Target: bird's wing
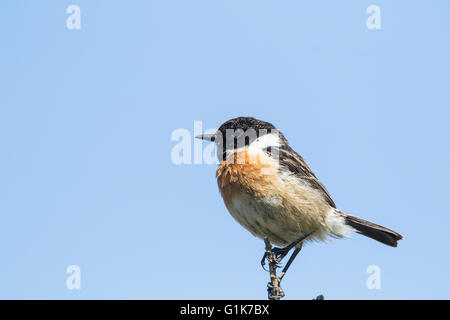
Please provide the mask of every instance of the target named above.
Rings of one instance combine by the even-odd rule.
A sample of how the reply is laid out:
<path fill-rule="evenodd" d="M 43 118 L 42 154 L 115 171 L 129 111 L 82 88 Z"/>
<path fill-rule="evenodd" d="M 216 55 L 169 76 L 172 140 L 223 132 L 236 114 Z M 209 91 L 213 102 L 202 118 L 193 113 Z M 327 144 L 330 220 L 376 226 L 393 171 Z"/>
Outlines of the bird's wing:
<path fill-rule="evenodd" d="M 279 163 L 281 166 L 304 180 L 307 180 L 312 187 L 320 191 L 323 195 L 327 202 L 334 208 L 337 208 L 329 193 L 325 187 L 318 179 L 312 171 L 304 159 L 288 146 L 284 146 L 283 148 L 277 148 L 277 150 L 272 149 L 267 151 L 273 154 L 278 151 Z"/>

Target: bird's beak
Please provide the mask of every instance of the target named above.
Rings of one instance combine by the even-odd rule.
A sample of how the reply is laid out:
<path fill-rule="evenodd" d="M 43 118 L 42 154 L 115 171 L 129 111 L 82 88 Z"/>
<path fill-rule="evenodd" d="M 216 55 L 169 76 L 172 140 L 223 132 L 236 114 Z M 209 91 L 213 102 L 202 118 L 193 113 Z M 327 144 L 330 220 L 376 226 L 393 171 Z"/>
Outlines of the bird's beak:
<path fill-rule="evenodd" d="M 213 142 L 215 139 L 215 134 L 204 134 L 196 136 L 195 137 L 195 138 L 207 141 L 209 141 Z"/>

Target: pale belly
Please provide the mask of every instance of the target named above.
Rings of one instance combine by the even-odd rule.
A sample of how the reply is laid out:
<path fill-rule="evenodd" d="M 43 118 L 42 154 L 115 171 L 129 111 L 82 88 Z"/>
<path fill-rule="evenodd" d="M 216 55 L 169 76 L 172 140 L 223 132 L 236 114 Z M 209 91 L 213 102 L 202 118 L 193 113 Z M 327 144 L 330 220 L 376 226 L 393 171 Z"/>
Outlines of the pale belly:
<path fill-rule="evenodd" d="M 262 198 L 256 199 L 248 195 L 243 194 L 233 198 L 230 202 L 226 204 L 231 215 L 244 227 L 254 235 L 262 239 L 267 236 L 271 243 L 281 246 L 285 246 L 306 235 L 315 232 L 317 233 L 310 238 L 320 237 L 323 227 L 322 220 L 319 216 L 313 217 L 307 212 L 303 212 L 302 208 L 286 207 L 282 198 L 278 196 L 269 196 Z"/>

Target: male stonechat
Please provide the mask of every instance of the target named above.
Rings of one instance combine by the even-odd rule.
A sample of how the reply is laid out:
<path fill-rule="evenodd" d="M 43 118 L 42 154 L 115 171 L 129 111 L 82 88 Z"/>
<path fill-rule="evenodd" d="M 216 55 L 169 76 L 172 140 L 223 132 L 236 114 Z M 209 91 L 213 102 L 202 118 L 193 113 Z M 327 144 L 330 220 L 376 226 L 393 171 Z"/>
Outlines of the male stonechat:
<path fill-rule="evenodd" d="M 302 245 L 305 241 L 320 240 L 324 241 L 331 237 L 338 238 L 345 237 L 351 232 L 356 232 L 390 246 L 395 247 L 402 236 L 395 231 L 350 215 L 337 209 L 329 193 L 310 168 L 303 158 L 290 147 L 286 138 L 273 124 L 250 117 L 239 117 L 223 123 L 215 134 L 197 136 L 196 138 L 215 142 L 220 165 L 216 173 L 218 185 L 226 206 L 233 218 L 254 235 L 262 239 L 267 238 L 271 243 L 283 247 L 274 249 L 279 260 L 285 257 L 291 248 L 296 248 L 283 270 L 284 274 L 301 249 Z M 265 255 L 261 263 L 264 265 Z"/>

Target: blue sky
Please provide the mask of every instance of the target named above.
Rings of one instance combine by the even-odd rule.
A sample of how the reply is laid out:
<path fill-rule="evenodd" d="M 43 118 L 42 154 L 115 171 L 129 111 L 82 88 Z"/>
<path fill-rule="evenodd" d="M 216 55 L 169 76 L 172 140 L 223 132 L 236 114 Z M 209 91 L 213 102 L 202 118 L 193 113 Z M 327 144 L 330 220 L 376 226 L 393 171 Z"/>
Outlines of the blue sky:
<path fill-rule="evenodd" d="M 0 255 L 0 298 L 83 299 L 103 298 L 172 299 L 265 299 L 268 274 L 259 267 L 264 245 L 234 221 L 224 206 L 215 181 L 215 165 L 174 165 L 169 154 L 176 143 L 170 140 L 173 131 L 182 127 L 192 132 L 195 119 L 202 121 L 204 129 L 218 127 L 222 122 L 237 116 L 252 116 L 275 123 L 326 186 L 340 209 L 396 230 L 405 236 L 395 249 L 360 236 L 305 246 L 284 280 L 283 288 L 289 299 L 311 299 L 320 293 L 329 299 L 450 299 L 450 281 L 448 183 L 450 177 L 449 118 L 450 31 L 447 16 L 450 9 L 449 1 L 345 1 L 179 1 L 6 1 L 0 3 Z M 66 8 L 73 3 L 81 8 L 81 30 L 68 30 Z M 366 8 L 373 3 L 381 8 L 381 30 L 368 30 Z M 78 265 L 81 271 L 81 290 L 69 290 L 66 286 L 67 266 Z M 381 272 L 381 290 L 369 290 L 366 285 L 369 265 L 379 265 Z"/>

